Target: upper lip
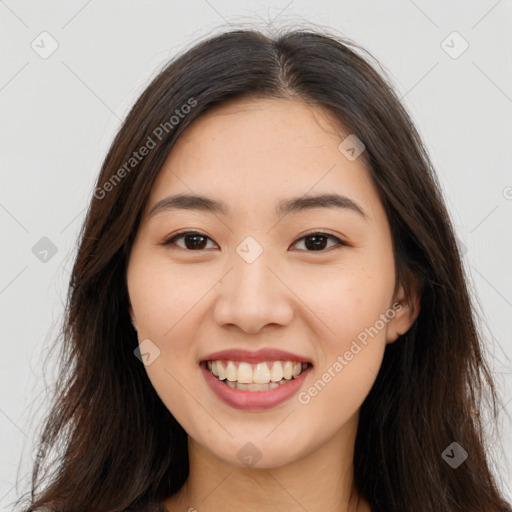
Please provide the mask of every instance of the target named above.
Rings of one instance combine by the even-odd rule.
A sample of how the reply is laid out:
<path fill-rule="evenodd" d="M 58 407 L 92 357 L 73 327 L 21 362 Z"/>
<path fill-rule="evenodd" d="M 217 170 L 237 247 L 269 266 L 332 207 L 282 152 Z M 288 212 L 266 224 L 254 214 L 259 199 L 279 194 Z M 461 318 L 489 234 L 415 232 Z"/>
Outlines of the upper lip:
<path fill-rule="evenodd" d="M 271 348 L 269 349 L 260 349 L 259 351 L 253 352 L 241 349 L 229 349 L 216 352 L 210 354 L 201 359 L 201 362 L 220 360 L 227 360 L 254 363 L 269 361 L 297 361 L 312 364 L 310 359 L 296 354 L 278 349 Z"/>

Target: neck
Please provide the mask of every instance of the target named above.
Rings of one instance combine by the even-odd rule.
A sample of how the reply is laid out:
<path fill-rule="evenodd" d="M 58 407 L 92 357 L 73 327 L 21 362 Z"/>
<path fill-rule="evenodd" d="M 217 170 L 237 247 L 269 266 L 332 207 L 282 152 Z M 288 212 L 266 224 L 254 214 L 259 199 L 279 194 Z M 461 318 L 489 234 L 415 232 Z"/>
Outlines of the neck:
<path fill-rule="evenodd" d="M 190 470 L 188 479 L 181 490 L 163 503 L 170 512 L 180 511 L 215 512 L 222 510 L 226 512 L 288 512 L 299 511 L 318 512 L 327 510 L 343 512 L 366 512 L 370 510 L 365 501 L 359 497 L 353 482 L 353 457 L 358 415 L 354 415 L 333 438 L 326 443 L 282 466 L 265 468 L 239 467 L 231 465 L 219 458 L 189 437 L 188 441 L 189 463 Z"/>

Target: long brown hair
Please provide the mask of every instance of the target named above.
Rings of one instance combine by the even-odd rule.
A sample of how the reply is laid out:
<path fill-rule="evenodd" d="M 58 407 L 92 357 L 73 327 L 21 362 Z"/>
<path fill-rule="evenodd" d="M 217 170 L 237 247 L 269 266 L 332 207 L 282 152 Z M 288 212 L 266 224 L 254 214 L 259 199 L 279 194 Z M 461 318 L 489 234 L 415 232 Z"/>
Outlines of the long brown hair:
<path fill-rule="evenodd" d="M 41 433 L 41 453 L 33 469 L 30 505 L 23 509 L 29 512 L 45 506 L 59 512 L 142 510 L 176 492 L 188 478 L 187 434 L 159 399 L 140 360 L 134 354 L 138 341 L 129 319 L 125 266 L 152 184 L 179 136 L 200 116 L 213 106 L 241 97 L 294 98 L 328 109 L 339 121 L 340 127 L 355 135 L 365 144 L 364 159 L 387 213 L 392 232 L 397 281 L 420 291 L 421 310 L 411 329 L 386 348 L 381 370 L 361 408 L 354 460 L 355 484 L 374 511 L 456 512 L 501 512 L 509 510 L 491 471 L 480 411 L 487 396 L 495 419 L 499 400 L 485 358 L 461 257 L 433 167 L 418 134 L 384 71 L 377 72 L 363 50 L 347 38 L 313 30 L 291 30 L 272 37 L 255 30 L 233 30 L 206 39 L 171 61 L 148 86 L 132 108 L 114 140 L 103 163 L 82 231 L 70 281 L 65 320 L 61 333 L 61 369 L 56 396 Z M 469 457 L 455 469 L 442 454 L 455 442 Z M 49 458 L 45 448 L 59 446 L 54 472 L 42 471 Z"/>

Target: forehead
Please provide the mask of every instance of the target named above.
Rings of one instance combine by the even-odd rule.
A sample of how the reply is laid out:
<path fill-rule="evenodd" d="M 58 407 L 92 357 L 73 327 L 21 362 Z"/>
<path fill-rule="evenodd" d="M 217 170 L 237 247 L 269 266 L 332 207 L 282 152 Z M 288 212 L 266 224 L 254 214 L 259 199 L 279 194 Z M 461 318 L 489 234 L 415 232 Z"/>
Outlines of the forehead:
<path fill-rule="evenodd" d="M 261 161 L 300 161 L 302 157 L 313 157 L 328 146 L 337 146 L 343 135 L 341 126 L 336 123 L 334 117 L 325 109 L 298 100 L 282 99 L 253 98 L 236 100 L 215 107 L 198 118 L 180 138 L 173 149 L 169 160 L 174 163 L 185 153 L 196 152 L 200 155 L 213 154 L 225 161 L 243 159 L 246 154 Z M 245 162 L 246 168 L 251 162 Z"/>
<path fill-rule="evenodd" d="M 248 208 L 263 200 L 316 193 L 335 192 L 353 197 L 371 213 L 374 206 L 372 202 L 377 201 L 377 193 L 362 158 L 351 161 L 337 147 L 349 135 L 327 110 L 298 100 L 257 98 L 236 100 L 215 107 L 196 120 L 177 141 L 155 181 L 148 204 L 150 206 L 172 192 L 196 193 L 223 198 L 228 203 Z"/>

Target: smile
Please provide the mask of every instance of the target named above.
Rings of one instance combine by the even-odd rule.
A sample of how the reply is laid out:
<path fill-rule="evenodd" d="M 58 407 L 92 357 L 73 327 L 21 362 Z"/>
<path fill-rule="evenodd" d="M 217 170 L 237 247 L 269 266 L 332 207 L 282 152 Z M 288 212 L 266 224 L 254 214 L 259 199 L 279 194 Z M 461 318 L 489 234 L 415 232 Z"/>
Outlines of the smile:
<path fill-rule="evenodd" d="M 289 399 L 299 391 L 312 367 L 311 363 L 292 361 L 268 361 L 250 364 L 246 362 L 240 361 L 212 360 L 214 361 L 205 361 L 200 365 L 205 379 L 213 392 L 222 402 L 234 408 L 249 411 L 262 410 L 274 407 Z"/>
<path fill-rule="evenodd" d="M 294 361 L 277 361 L 261 362 L 253 364 L 246 362 L 217 360 L 207 362 L 207 367 L 210 372 L 221 381 L 231 388 L 248 391 L 265 391 L 276 388 L 299 376 L 311 364 Z"/>

